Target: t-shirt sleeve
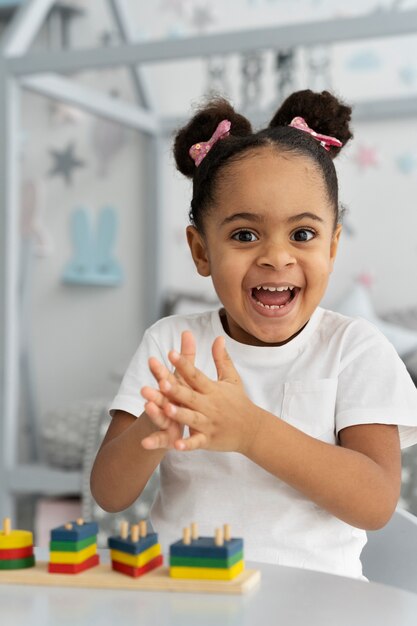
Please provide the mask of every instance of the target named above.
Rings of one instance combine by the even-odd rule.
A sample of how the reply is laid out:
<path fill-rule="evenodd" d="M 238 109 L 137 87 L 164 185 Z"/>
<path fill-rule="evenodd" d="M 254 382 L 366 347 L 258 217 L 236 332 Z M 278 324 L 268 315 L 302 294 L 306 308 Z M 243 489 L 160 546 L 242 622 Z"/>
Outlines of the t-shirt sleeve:
<path fill-rule="evenodd" d="M 405 366 L 392 345 L 383 335 L 375 331 L 356 345 L 346 358 L 341 360 L 341 369 L 339 375 L 336 408 L 336 435 L 342 429 L 349 426 L 372 423 L 395 424 L 399 425 L 400 444 L 402 449 L 417 443 L 417 390 Z"/>
<path fill-rule="evenodd" d="M 153 356 L 163 363 L 172 371 L 172 367 L 167 360 L 166 355 L 163 355 L 159 346 L 148 329 L 145 333 L 142 340 L 125 373 L 117 394 L 109 407 L 111 417 L 116 410 L 122 410 L 128 412 L 137 417 L 143 413 L 146 401 L 139 392 L 144 385 L 155 387 L 156 382 L 148 366 L 148 359 Z"/>

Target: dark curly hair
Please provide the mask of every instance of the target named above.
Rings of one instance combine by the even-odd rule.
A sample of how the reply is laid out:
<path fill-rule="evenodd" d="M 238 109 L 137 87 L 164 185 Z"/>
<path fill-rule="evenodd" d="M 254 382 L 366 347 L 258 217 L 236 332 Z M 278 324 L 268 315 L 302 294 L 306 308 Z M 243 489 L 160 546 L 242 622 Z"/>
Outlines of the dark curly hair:
<path fill-rule="evenodd" d="M 254 133 L 250 123 L 245 117 L 237 113 L 228 101 L 222 98 L 212 99 L 200 108 L 188 124 L 178 131 L 174 144 L 174 154 L 178 170 L 193 181 L 193 195 L 189 215 L 191 223 L 204 234 L 204 217 L 213 205 L 216 186 L 221 179 L 225 166 L 242 157 L 245 153 L 263 147 L 275 147 L 279 153 L 291 153 L 297 156 L 306 156 L 313 160 L 323 175 L 329 199 L 333 207 L 335 216 L 334 227 L 341 221 L 343 210 L 339 208 L 337 176 L 333 161 L 342 148 L 332 145 L 328 151 L 308 133 L 289 126 L 294 117 L 300 116 L 305 119 L 309 127 L 322 134 L 334 136 L 341 141 L 343 148 L 353 135 L 349 127 L 352 109 L 326 90 L 319 93 L 307 89 L 291 94 L 278 109 L 267 128 Z M 189 153 L 189 149 L 193 144 L 209 140 L 220 122 L 225 119 L 231 122 L 230 136 L 218 140 L 197 168 Z"/>

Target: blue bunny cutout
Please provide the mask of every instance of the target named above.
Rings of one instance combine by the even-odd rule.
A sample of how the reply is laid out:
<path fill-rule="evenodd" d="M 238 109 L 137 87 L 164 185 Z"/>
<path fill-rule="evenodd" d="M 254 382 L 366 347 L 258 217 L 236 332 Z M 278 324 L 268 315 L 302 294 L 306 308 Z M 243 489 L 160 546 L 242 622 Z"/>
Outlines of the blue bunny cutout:
<path fill-rule="evenodd" d="M 94 236 L 90 212 L 84 208 L 79 208 L 74 211 L 71 218 L 71 230 L 74 252 L 73 257 L 67 265 L 62 276 L 63 282 L 72 284 L 106 286 L 117 286 L 121 284 L 123 276 L 119 263 L 113 258 L 112 249 L 115 243 L 117 227 L 117 217 L 115 209 L 111 207 L 103 207 L 99 212 L 96 237 Z"/>

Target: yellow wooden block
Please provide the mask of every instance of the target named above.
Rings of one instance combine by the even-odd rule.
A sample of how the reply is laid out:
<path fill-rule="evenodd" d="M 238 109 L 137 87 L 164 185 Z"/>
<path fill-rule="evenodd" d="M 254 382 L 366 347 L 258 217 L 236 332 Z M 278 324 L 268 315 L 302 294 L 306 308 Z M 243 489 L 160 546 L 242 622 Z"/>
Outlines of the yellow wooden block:
<path fill-rule="evenodd" d="M 77 552 L 51 551 L 50 556 L 49 562 L 57 564 L 78 564 L 84 561 L 97 553 L 97 544 L 94 544 L 84 549 Z"/>
<path fill-rule="evenodd" d="M 110 550 L 111 560 L 117 561 L 124 564 L 135 567 L 141 567 L 145 565 L 150 561 L 156 557 L 161 554 L 161 546 L 159 543 L 152 546 L 138 555 L 134 555 L 126 553 L 121 551 L 115 550 Z"/>
<path fill-rule="evenodd" d="M 170 576 L 174 578 L 199 579 L 212 580 L 231 580 L 240 574 L 244 569 L 244 561 L 241 560 L 230 568 L 225 569 L 217 568 L 210 568 L 190 567 L 176 566 L 170 567 Z"/>
<path fill-rule="evenodd" d="M 15 549 L 27 547 L 33 545 L 33 536 L 32 532 L 23 530 L 13 530 L 6 536 L 3 531 L 0 531 L 0 549 Z"/>

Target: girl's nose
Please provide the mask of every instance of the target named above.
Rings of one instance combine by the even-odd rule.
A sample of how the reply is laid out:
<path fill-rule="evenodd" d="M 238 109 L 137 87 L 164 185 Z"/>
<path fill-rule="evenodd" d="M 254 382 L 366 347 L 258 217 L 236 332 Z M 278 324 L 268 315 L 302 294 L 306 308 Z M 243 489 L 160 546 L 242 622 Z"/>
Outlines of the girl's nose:
<path fill-rule="evenodd" d="M 290 265 L 296 264 L 296 260 L 290 247 L 282 244 L 272 243 L 264 246 L 257 259 L 257 266 L 272 268 L 278 270 Z"/>

